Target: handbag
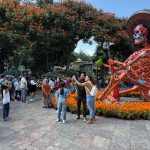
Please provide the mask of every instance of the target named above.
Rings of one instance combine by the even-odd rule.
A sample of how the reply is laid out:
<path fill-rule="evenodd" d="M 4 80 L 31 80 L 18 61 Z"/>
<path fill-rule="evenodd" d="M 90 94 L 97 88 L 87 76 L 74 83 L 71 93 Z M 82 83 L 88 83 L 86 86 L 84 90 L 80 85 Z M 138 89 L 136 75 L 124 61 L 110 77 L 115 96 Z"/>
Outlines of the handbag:
<path fill-rule="evenodd" d="M 88 88 L 87 88 L 91 96 L 96 96 L 98 90 L 96 86 L 91 84 L 92 86 L 91 92 Z"/>
<path fill-rule="evenodd" d="M 91 96 L 96 96 L 98 90 L 96 86 L 94 85 L 93 85 L 91 90 L 90 93 Z"/>

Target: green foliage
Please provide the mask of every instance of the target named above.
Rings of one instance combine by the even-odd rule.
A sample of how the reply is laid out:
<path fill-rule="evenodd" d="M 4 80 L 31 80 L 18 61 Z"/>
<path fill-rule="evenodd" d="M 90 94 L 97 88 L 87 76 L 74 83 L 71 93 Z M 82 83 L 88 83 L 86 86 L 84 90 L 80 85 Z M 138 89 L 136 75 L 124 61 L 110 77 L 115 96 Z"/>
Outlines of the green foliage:
<path fill-rule="evenodd" d="M 102 66 L 103 64 L 103 62 L 101 58 L 98 60 L 97 60 L 95 64 L 97 65 L 95 66 Z"/>
<path fill-rule="evenodd" d="M 73 55 L 75 56 L 74 61 L 78 59 L 79 58 L 83 61 L 87 61 L 88 62 L 92 61 L 92 57 L 89 55 L 88 55 L 85 53 L 81 51 L 78 53 L 74 52 Z"/>
<path fill-rule="evenodd" d="M 1 34 L 0 41 L 1 41 L 0 45 L 6 52 L 11 51 L 10 56 L 7 52 L 7 57 L 1 56 L 1 60 L 6 60 L 11 57 L 12 62 L 15 62 L 15 65 L 17 65 L 16 59 L 18 60 L 18 64 L 24 62 L 30 68 L 32 68 L 36 71 L 46 71 L 55 65 L 69 65 L 74 58 L 72 54 L 77 45 L 78 41 L 82 40 L 85 42 L 89 42 L 90 38 L 94 36 L 94 38 L 98 43 L 102 43 L 109 40 L 111 41 L 107 36 L 113 35 L 116 40 L 116 45 L 122 49 L 114 49 L 112 54 L 118 57 L 125 53 L 119 53 L 125 49 L 130 48 L 129 41 L 121 37 L 120 39 L 115 38 L 121 35 L 116 32 L 123 29 L 125 23 L 119 20 L 120 24 L 114 23 L 117 19 L 114 17 L 109 17 L 105 15 L 102 11 L 98 11 L 90 5 L 85 3 L 73 2 L 66 2 L 62 4 L 48 5 L 53 2 L 50 0 L 37 0 L 38 7 L 33 4 L 31 4 L 29 0 L 22 0 L 21 3 L 29 3 L 28 5 L 26 4 L 19 5 L 19 1 L 16 0 L 12 1 L 7 0 L 6 3 L 0 3 L 0 29 Z M 85 53 L 80 53 L 79 56 L 82 60 L 91 61 L 91 57 L 84 54 Z M 107 55 L 104 51 L 104 55 L 100 57 L 102 65 L 107 57 Z M 122 42 L 127 44 L 125 46 L 121 46 Z M 115 50 L 118 50 L 116 54 Z"/>

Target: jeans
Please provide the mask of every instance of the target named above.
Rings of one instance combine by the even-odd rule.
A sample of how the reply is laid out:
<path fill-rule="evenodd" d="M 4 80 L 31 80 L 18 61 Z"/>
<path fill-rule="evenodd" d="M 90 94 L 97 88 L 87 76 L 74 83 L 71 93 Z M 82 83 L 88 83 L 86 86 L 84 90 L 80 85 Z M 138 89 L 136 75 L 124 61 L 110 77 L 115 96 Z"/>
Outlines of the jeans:
<path fill-rule="evenodd" d="M 10 103 L 6 103 L 8 104 L 3 104 L 3 119 L 7 118 L 9 115 Z"/>
<path fill-rule="evenodd" d="M 95 106 L 94 105 L 95 101 L 95 97 L 93 96 L 88 95 L 86 96 L 87 104 L 89 109 L 90 115 L 90 119 L 96 118 L 95 117 Z"/>
<path fill-rule="evenodd" d="M 27 93 L 26 88 L 21 88 L 21 98 L 22 102 L 26 102 L 26 95 Z"/>
<path fill-rule="evenodd" d="M 86 97 L 84 97 L 78 96 L 77 101 L 77 116 L 80 117 L 81 110 L 80 112 L 81 103 L 82 101 L 83 107 L 83 117 L 86 117 Z"/>
<path fill-rule="evenodd" d="M 66 120 L 66 114 L 67 106 L 66 99 L 58 99 L 57 104 L 58 114 L 57 115 L 58 119 L 62 118 L 62 120 Z"/>
<path fill-rule="evenodd" d="M 57 109 L 57 104 L 58 106 L 57 101 L 58 101 L 57 98 L 57 92 L 59 91 L 55 91 L 55 95 L 56 103 L 56 111 Z"/>

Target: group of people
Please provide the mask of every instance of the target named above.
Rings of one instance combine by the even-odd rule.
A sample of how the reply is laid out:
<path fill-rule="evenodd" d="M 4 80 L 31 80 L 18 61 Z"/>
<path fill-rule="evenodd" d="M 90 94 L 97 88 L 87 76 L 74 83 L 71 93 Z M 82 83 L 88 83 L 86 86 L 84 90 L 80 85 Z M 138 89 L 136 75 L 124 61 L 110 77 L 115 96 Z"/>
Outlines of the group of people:
<path fill-rule="evenodd" d="M 3 107 L 3 120 L 6 121 L 8 120 L 9 113 L 10 101 L 11 100 L 21 101 L 25 103 L 26 101 L 27 91 L 29 90 L 29 86 L 28 86 L 30 83 L 30 87 L 31 97 L 30 101 L 33 101 L 35 96 L 36 90 L 36 85 L 37 83 L 34 77 L 29 81 L 27 80 L 26 75 L 23 75 L 20 77 L 7 76 L 5 77 L 0 79 L 1 91 Z"/>
<path fill-rule="evenodd" d="M 72 78 L 68 78 L 63 76 L 62 78 L 57 78 L 54 82 L 53 79 L 49 79 L 45 78 L 43 81 L 42 88 L 42 93 L 44 108 L 51 107 L 51 94 L 53 90 L 57 103 L 57 120 L 58 122 L 62 120 L 63 123 L 66 123 L 67 100 L 67 98 L 70 94 L 71 93 L 77 92 L 77 119 L 80 119 L 81 111 L 81 104 L 83 104 L 83 120 L 88 123 L 90 124 L 95 122 L 95 111 L 94 107 L 95 97 L 90 95 L 90 90 L 91 90 L 94 83 L 91 77 L 89 76 L 85 76 L 82 72 L 80 76 L 78 79 L 74 76 Z M 28 86 L 28 80 L 26 79 L 26 75 L 24 75 L 20 78 L 16 78 L 6 77 L 6 79 L 2 81 L 1 82 L 3 101 L 3 120 L 6 121 L 8 120 L 9 112 L 9 104 L 12 97 L 11 96 L 11 90 L 12 86 L 14 87 L 15 91 L 15 99 L 19 101 L 26 102 L 26 98 Z M 31 97 L 30 101 L 33 101 L 35 96 L 36 91 L 36 87 L 37 81 L 33 77 L 30 81 L 30 87 Z M 90 114 L 90 118 L 87 122 L 86 115 L 86 106 L 88 106 Z"/>
<path fill-rule="evenodd" d="M 66 123 L 66 119 L 67 103 L 67 97 L 68 97 L 70 93 L 74 92 L 74 89 L 76 89 L 77 95 L 77 119 L 80 119 L 81 111 L 81 102 L 83 105 L 83 121 L 89 123 L 87 124 L 91 124 L 95 122 L 95 110 L 94 106 L 95 100 L 95 96 L 91 96 L 90 93 L 91 89 L 94 84 L 93 79 L 89 76 L 85 76 L 82 72 L 78 80 L 74 75 L 71 80 L 67 79 L 59 78 L 57 78 L 55 82 L 48 81 L 48 79 L 44 79 L 44 81 L 42 87 L 42 95 L 44 99 L 44 108 L 47 108 L 48 106 L 48 102 L 49 104 L 51 99 L 50 94 L 52 89 L 53 90 L 55 94 L 55 98 L 57 102 L 57 122 L 61 121 L 61 118 L 63 123 Z M 90 115 L 90 118 L 87 122 L 86 116 L 86 112 L 87 112 L 86 108 L 86 104 L 88 106 Z M 50 86 L 50 83 L 51 82 L 51 84 L 54 86 Z"/>

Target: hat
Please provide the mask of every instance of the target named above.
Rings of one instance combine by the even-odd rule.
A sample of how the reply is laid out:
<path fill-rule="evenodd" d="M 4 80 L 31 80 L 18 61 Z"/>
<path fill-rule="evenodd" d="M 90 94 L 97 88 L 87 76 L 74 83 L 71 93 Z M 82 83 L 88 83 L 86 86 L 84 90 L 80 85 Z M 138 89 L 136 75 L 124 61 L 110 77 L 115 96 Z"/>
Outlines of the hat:
<path fill-rule="evenodd" d="M 134 13 L 128 20 L 127 27 L 127 31 L 130 37 L 134 36 L 133 35 L 133 32 L 135 27 L 140 24 L 142 24 L 146 26 L 150 27 L 150 9 L 145 9 L 147 10 L 141 10 Z"/>

